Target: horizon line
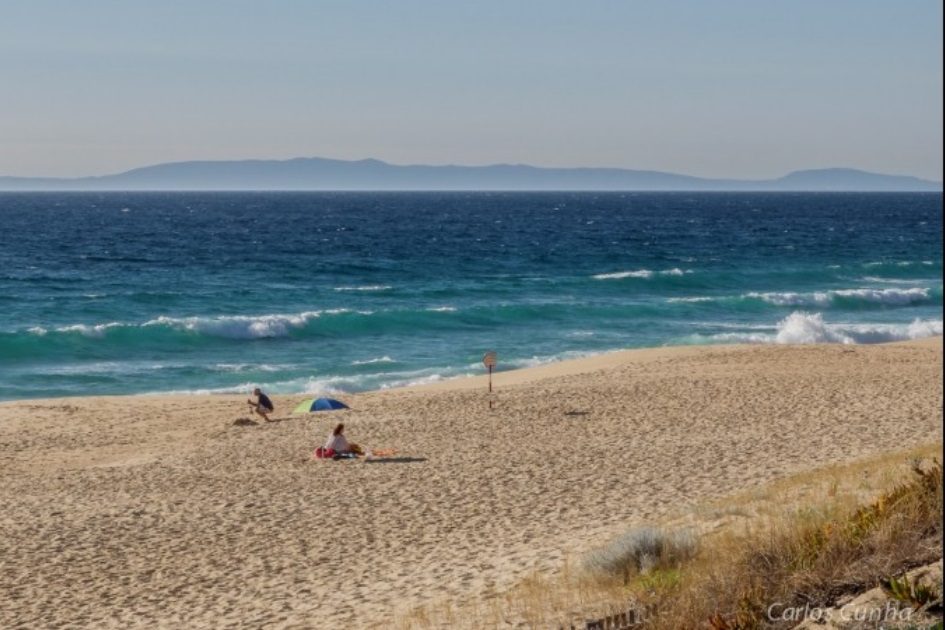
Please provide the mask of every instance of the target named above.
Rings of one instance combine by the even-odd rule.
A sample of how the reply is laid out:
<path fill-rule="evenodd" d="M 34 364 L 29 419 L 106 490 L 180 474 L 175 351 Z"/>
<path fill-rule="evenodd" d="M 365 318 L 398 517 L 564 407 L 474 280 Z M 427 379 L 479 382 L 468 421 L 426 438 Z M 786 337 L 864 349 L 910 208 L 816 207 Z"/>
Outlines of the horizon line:
<path fill-rule="evenodd" d="M 826 189 L 765 189 L 761 188 L 752 190 L 736 189 L 536 189 L 467 189 L 451 188 L 435 189 L 431 188 L 371 189 L 338 188 L 334 189 L 272 188 L 239 188 L 225 189 L 195 188 L 164 189 L 158 188 L 149 189 L 145 188 L 62 188 L 53 190 L 47 189 L 34 189 L 0 190 L 0 195 L 33 194 L 99 194 L 103 193 L 168 194 L 191 193 L 214 194 L 249 193 L 321 193 L 384 194 L 450 193 L 465 194 L 471 193 L 494 194 L 559 194 L 563 193 L 598 194 L 711 194 L 732 194 L 747 195 L 763 193 L 768 194 L 794 195 L 805 194 L 832 195 L 859 194 L 882 195 L 901 195 L 905 194 L 942 195 L 944 190 L 896 190 L 850 189 L 834 190 Z"/>

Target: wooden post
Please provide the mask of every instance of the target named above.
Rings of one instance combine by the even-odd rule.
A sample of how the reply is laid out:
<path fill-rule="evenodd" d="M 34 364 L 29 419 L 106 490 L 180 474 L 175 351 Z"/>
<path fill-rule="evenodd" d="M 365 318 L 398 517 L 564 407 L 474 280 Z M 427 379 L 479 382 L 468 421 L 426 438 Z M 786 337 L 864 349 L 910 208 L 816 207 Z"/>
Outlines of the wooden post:
<path fill-rule="evenodd" d="M 483 364 L 488 368 L 488 383 L 489 405 L 490 410 L 493 409 L 494 403 L 492 394 L 493 394 L 492 376 L 493 370 L 497 362 L 497 357 L 495 351 L 488 351 L 483 357 Z"/>
<path fill-rule="evenodd" d="M 490 364 L 488 367 L 489 377 L 489 408 L 492 409 L 493 407 L 493 401 L 492 394 L 493 390 L 492 383 L 492 379 L 493 365 Z"/>

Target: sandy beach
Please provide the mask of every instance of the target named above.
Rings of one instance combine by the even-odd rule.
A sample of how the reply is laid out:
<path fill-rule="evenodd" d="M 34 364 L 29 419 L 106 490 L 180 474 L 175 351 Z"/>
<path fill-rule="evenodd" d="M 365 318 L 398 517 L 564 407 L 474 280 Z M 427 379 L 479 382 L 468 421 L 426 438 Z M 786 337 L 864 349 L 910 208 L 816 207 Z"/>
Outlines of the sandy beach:
<path fill-rule="evenodd" d="M 304 396 L 275 397 L 277 422 L 234 427 L 234 420 L 248 416 L 245 396 L 135 396 L 16 401 L 0 405 L 0 627 L 188 627 L 365 628 L 437 599 L 473 601 L 502 591 L 535 569 L 553 572 L 565 562 L 639 523 L 656 522 L 695 503 L 743 491 L 797 472 L 942 439 L 942 338 L 886 345 L 710 346 L 628 351 L 495 374 L 495 409 L 489 410 L 483 377 L 343 397 L 353 410 L 297 416 L 288 413 Z M 397 448 L 401 458 L 390 462 L 311 461 L 311 453 L 337 421 L 345 422 L 350 439 L 370 447 Z"/>

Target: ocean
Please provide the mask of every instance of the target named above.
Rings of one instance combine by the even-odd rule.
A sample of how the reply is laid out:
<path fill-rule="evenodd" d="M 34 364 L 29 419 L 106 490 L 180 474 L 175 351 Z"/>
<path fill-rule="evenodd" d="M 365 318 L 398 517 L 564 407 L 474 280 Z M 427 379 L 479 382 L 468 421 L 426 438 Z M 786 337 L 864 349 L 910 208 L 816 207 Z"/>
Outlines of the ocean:
<path fill-rule="evenodd" d="M 430 382 L 483 372 L 482 354 L 497 351 L 499 371 L 624 348 L 723 343 L 874 343 L 942 334 L 942 195 L 938 193 L 270 193 L 12 193 L 0 194 L 5 236 L 0 252 L 0 400 L 103 394 L 245 392 L 257 385 L 272 393 L 344 393 Z"/>

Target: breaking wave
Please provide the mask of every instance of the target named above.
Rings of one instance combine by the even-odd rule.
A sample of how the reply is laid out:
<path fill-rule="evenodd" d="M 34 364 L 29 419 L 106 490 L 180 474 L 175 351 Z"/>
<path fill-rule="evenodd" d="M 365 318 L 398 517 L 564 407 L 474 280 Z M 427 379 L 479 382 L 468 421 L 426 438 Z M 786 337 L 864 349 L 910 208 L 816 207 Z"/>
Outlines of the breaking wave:
<path fill-rule="evenodd" d="M 840 289 L 805 292 L 783 291 L 760 292 L 754 291 L 735 296 L 692 296 L 667 298 L 665 302 L 673 304 L 707 304 L 716 303 L 734 309 L 756 310 L 760 306 L 789 307 L 803 307 L 823 309 L 840 309 L 859 310 L 873 308 L 901 307 L 941 303 L 943 295 L 941 287 L 903 287 Z"/>
<path fill-rule="evenodd" d="M 796 311 L 780 321 L 772 332 L 738 332 L 722 333 L 706 336 L 697 336 L 692 341 L 699 343 L 764 343 L 787 344 L 819 344 L 828 343 L 851 344 L 869 344 L 911 340 L 941 335 L 943 331 L 943 320 L 930 320 L 917 319 L 907 324 L 871 323 L 828 323 L 821 313 L 812 313 Z"/>
<path fill-rule="evenodd" d="M 176 318 L 162 316 L 144 323 L 142 327 L 160 326 L 185 331 L 232 339 L 247 339 L 281 337 L 286 336 L 294 329 L 302 329 L 312 320 L 327 314 L 340 314 L 350 312 L 346 309 L 336 309 L 331 311 L 309 311 L 296 314 L 278 314 L 255 316 L 233 316 Z"/>
<path fill-rule="evenodd" d="M 759 299 L 765 302 L 779 306 L 815 306 L 822 307 L 844 302 L 854 304 L 858 302 L 898 306 L 926 302 L 932 299 L 932 289 L 915 287 L 906 289 L 900 288 L 873 289 L 869 288 L 834 290 L 804 293 L 786 292 L 768 292 L 764 293 L 752 292 L 744 295 L 743 297 Z M 937 296 L 941 298 L 941 288 Z"/>

